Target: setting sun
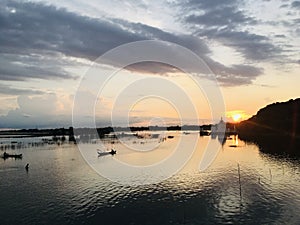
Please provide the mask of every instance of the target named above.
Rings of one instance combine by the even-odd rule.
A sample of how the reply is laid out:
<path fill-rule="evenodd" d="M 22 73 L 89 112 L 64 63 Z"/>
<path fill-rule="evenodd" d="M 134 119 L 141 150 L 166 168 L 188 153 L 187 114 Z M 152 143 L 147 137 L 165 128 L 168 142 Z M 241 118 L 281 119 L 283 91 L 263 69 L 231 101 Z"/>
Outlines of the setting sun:
<path fill-rule="evenodd" d="M 238 122 L 242 117 L 242 115 L 240 114 L 235 114 L 231 116 L 233 117 L 232 118 L 234 122 Z"/>
<path fill-rule="evenodd" d="M 235 122 L 240 122 L 242 120 L 249 118 L 249 117 L 244 111 L 240 110 L 234 110 L 232 111 L 228 111 L 226 112 L 226 116 L 228 120 L 237 123 Z"/>

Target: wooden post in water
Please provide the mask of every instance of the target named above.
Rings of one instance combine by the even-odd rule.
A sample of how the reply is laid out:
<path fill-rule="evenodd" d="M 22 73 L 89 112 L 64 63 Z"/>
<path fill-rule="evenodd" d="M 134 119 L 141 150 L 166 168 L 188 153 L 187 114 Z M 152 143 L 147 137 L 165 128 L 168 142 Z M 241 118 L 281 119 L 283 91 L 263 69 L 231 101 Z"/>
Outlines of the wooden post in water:
<path fill-rule="evenodd" d="M 238 162 L 238 170 L 239 184 L 240 197 L 240 201 L 242 201 L 242 191 L 241 182 L 240 171 L 240 167 Z"/>

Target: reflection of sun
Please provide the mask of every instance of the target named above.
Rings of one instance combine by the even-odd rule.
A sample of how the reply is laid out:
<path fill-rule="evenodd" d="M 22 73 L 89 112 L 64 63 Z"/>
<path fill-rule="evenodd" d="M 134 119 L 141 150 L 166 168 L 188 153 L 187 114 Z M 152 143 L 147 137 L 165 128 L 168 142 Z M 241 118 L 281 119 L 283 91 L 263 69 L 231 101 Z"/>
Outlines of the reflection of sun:
<path fill-rule="evenodd" d="M 238 122 L 242 117 L 242 115 L 240 114 L 233 114 L 232 117 L 233 121 Z"/>

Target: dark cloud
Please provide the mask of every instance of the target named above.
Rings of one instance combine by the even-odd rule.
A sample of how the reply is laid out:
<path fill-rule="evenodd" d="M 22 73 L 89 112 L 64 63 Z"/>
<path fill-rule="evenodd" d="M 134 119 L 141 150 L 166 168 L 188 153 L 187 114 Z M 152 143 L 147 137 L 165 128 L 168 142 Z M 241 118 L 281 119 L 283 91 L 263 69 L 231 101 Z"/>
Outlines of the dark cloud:
<path fill-rule="evenodd" d="M 45 92 L 38 90 L 26 89 L 14 88 L 9 85 L 0 84 L 0 94 L 11 95 L 38 95 L 45 94 Z"/>
<path fill-rule="evenodd" d="M 0 10 L 0 51 L 2 54 L 0 61 L 0 79 L 5 80 L 25 80 L 29 78 L 54 79 L 61 78 L 73 78 L 73 76 L 63 70 L 61 64 L 62 60 L 58 53 L 69 56 L 80 57 L 93 60 L 106 51 L 121 44 L 141 39 L 136 35 L 122 29 L 118 25 L 108 21 L 92 19 L 74 14 L 61 9 L 36 3 L 26 2 L 6 1 L 4 5 Z M 39 58 L 31 56 L 34 54 L 42 57 Z M 7 54 L 10 54 L 8 58 Z"/>
<path fill-rule="evenodd" d="M 10 57 L 2 55 L 0 61 L 1 65 L 0 70 L 0 79 L 5 80 L 24 80 L 28 78 L 39 78 L 43 79 L 60 78 L 72 78 L 72 76 L 62 69 L 61 63 L 61 59 L 57 60 L 58 64 L 53 61 L 49 61 L 52 55 L 59 53 L 69 56 L 85 58 L 90 60 L 94 60 L 105 52 L 122 44 L 140 40 L 151 39 L 156 39 L 169 41 L 177 43 L 191 49 L 199 54 L 205 54 L 209 51 L 206 45 L 197 38 L 185 35 L 174 35 L 152 27 L 138 23 L 130 23 L 122 20 L 110 19 L 94 19 L 82 16 L 51 6 L 28 2 L 24 3 L 12 1 L 6 1 L 6 7 L 3 7 L 0 12 L 0 30 L 1 34 L 0 39 L 0 52 L 3 54 L 10 54 Z M 32 54 L 43 56 L 43 58 L 32 57 Z"/>
<path fill-rule="evenodd" d="M 286 35 L 282 34 L 279 34 L 274 36 L 277 38 L 286 38 Z"/>
<path fill-rule="evenodd" d="M 223 7 L 217 8 L 212 10 L 212 9 L 205 11 L 200 15 L 194 14 L 188 15 L 190 16 L 185 17 L 185 21 L 188 23 L 194 24 L 201 25 L 205 27 L 216 27 L 218 28 L 223 26 L 230 27 L 234 27 L 238 26 L 242 24 L 246 25 L 247 24 L 255 24 L 256 22 L 254 18 L 245 16 L 243 12 L 239 10 L 232 6 L 225 6 Z"/>
<path fill-rule="evenodd" d="M 288 8 L 289 6 L 289 4 L 283 4 L 279 7 L 282 8 Z"/>
<path fill-rule="evenodd" d="M 224 44 L 231 47 L 236 50 L 242 53 L 244 57 L 248 60 L 254 61 L 263 60 L 269 60 L 279 55 L 281 51 L 280 48 L 270 42 L 268 38 L 264 36 L 251 33 L 247 31 L 236 31 L 225 28 L 223 29 L 215 29 L 207 30 L 203 32 L 198 32 L 199 35 L 204 35 L 212 38 L 219 41 Z"/>
<path fill-rule="evenodd" d="M 167 64 L 155 62 L 150 61 L 146 61 L 148 62 L 137 63 L 126 67 L 126 69 L 142 73 L 149 73 L 153 74 L 162 75 L 162 74 L 166 76 L 170 73 L 178 71 L 176 67 L 175 69 L 173 66 Z"/>
<path fill-rule="evenodd" d="M 263 69 L 262 68 L 258 68 L 250 65 L 239 65 L 225 66 L 208 58 L 206 58 L 206 62 L 216 76 L 217 79 L 222 85 L 227 86 L 231 86 L 244 85 L 251 84 L 253 80 L 254 80 L 263 73 Z"/>
<path fill-rule="evenodd" d="M 133 23 L 126 21 L 118 19 L 113 19 L 114 22 L 120 25 L 133 33 L 141 36 L 141 40 L 150 39 L 150 40 L 157 39 L 159 40 L 172 42 L 185 47 L 191 50 L 197 54 L 200 55 L 204 55 L 208 53 L 210 53 L 210 51 L 207 45 L 203 41 L 196 37 L 191 35 L 173 34 L 154 27 L 139 23 Z"/>
<path fill-rule="evenodd" d="M 246 12 L 242 11 L 240 5 L 243 1 L 231 0 L 227 1 L 217 0 L 210 1 L 202 0 L 194 1 L 196 0 L 187 0 L 183 3 L 179 4 L 182 13 L 181 22 L 191 30 L 197 36 L 215 40 L 233 48 L 244 56 L 246 60 L 251 60 L 255 61 L 260 60 L 268 60 L 279 55 L 282 51 L 278 46 L 274 45 L 268 37 L 247 31 L 246 27 L 249 25 L 254 25 L 260 22 L 256 20 L 256 19 L 246 14 Z"/>
<path fill-rule="evenodd" d="M 29 2 L 5 1 L 0 11 L 0 51 L 2 55 L 0 59 L 0 80 L 22 81 L 30 78 L 49 79 L 69 79 L 74 77 L 63 69 L 65 64 L 72 63 L 62 59 L 64 55 L 94 60 L 105 52 L 122 44 L 142 40 L 162 40 L 176 43 L 190 49 L 202 58 L 207 58 L 210 51 L 205 42 L 195 36 L 174 34 L 140 23 L 132 23 L 124 20 L 104 18 L 97 19 L 79 15 L 53 6 Z M 212 16 L 212 22 L 193 13 L 185 18 L 187 23 L 195 25 L 203 24 L 209 28 L 212 24 L 215 28 L 195 31 L 195 35 L 214 37 L 239 50 L 249 58 L 254 59 L 264 59 L 271 55 L 274 48 L 265 37 L 244 32 L 239 32 L 224 28 L 222 29 L 216 27 L 231 24 L 233 28 L 239 25 L 236 21 L 242 21 L 243 24 L 255 22 L 253 18 L 247 17 L 240 11 L 234 8 L 235 0 L 217 0 L 209 1 L 204 0 L 200 1 L 187 1 L 187 7 L 211 9 L 205 12 Z M 252 76 L 252 71 L 260 71 L 259 69 L 249 66 L 243 69 L 245 79 L 240 79 L 239 68 L 227 67 L 218 63 L 211 63 L 212 71 L 226 71 L 217 75 L 222 83 L 234 85 L 236 75 L 238 79 L 237 85 L 250 83 L 256 76 Z M 133 70 L 154 72 L 161 74 L 172 72 L 174 68 L 161 64 L 155 64 L 155 70 L 153 63 L 141 63 L 138 67 L 127 67 Z M 215 12 L 221 13 L 224 18 L 212 14 Z"/>
<path fill-rule="evenodd" d="M 236 4 L 236 0 L 225 0 L 227 1 L 221 0 L 209 0 L 211 1 L 203 0 L 182 0 L 184 1 L 179 1 L 179 3 L 178 3 L 185 11 L 187 10 L 191 10 L 191 8 L 198 9 L 215 9 L 222 8 L 228 6 L 234 5 Z"/>
<path fill-rule="evenodd" d="M 0 80 L 13 81 L 24 81 L 30 78 L 47 79 L 66 79 L 75 78 L 63 69 L 63 65 L 67 65 L 67 61 L 62 59 L 58 60 L 57 57 L 51 58 L 45 54 L 46 55 L 29 55 L 7 54 L 3 54 L 0 58 Z M 69 65 L 72 63 L 68 60 Z"/>
<path fill-rule="evenodd" d="M 300 25 L 300 18 L 296 18 L 298 19 L 294 19 L 292 24 L 288 24 L 291 25 L 296 25 L 294 26 Z"/>
<path fill-rule="evenodd" d="M 293 1 L 291 5 L 293 8 L 300 9 L 300 1 L 295 1 L 294 2 Z"/>

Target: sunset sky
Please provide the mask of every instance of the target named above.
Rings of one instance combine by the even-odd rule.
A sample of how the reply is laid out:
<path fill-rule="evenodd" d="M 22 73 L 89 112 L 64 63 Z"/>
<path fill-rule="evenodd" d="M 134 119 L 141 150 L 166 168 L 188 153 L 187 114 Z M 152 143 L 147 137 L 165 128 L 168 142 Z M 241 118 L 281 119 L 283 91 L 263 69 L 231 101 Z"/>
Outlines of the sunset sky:
<path fill-rule="evenodd" d="M 2 0 L 0 10 L 0 104 L 0 128 L 26 128 L 67 127 L 72 125 L 72 114 L 73 100 L 81 81 L 91 67 L 95 67 L 94 61 L 103 54 L 123 44 L 146 40 L 159 40 L 174 43 L 190 50 L 202 59 L 215 76 L 223 96 L 226 111 L 219 113 L 227 115 L 226 121 L 245 119 L 254 114 L 261 108 L 271 103 L 300 97 L 300 1 L 276 0 L 218 0 L 118 1 L 88 1 L 78 0 L 26 1 Z M 191 124 L 211 122 L 210 104 L 189 76 L 182 71 L 166 65 L 149 63 L 142 63 L 121 70 L 105 87 L 103 93 L 99 96 L 96 90 L 91 92 L 98 100 L 95 106 L 95 117 L 99 126 L 109 125 L 113 107 L 118 107 L 113 112 L 115 125 L 125 125 L 122 121 L 129 119 L 131 125 L 179 124 L 177 107 L 168 99 L 147 96 L 132 98 L 133 94 L 140 96 L 149 87 L 155 86 L 158 90 L 164 90 L 168 93 L 178 93 L 171 84 L 175 84 L 188 95 L 197 112 L 197 117 L 186 113 L 186 121 Z M 108 69 L 116 67 L 116 63 L 106 62 L 98 66 L 98 77 Z M 178 94 L 176 104 L 183 105 L 187 101 Z M 210 78 L 199 74 L 192 75 L 201 77 L 203 84 Z M 84 119 L 84 112 L 82 118 L 82 126 L 86 126 Z M 131 91 L 125 92 L 129 86 Z"/>

